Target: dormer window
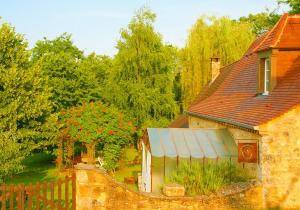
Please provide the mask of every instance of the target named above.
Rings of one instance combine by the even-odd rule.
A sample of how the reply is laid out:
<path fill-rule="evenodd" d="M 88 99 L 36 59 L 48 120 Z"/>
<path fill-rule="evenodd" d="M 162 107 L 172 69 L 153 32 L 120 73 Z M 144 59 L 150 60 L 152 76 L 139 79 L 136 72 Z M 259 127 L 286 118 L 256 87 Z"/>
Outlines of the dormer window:
<path fill-rule="evenodd" d="M 269 51 L 267 52 L 263 52 L 259 54 L 258 83 L 258 95 L 269 95 L 272 91 L 273 89 L 276 85 L 276 52 Z"/>
<path fill-rule="evenodd" d="M 267 59 L 264 59 L 264 90 L 263 95 L 268 95 L 270 91 L 270 87 L 271 73 L 271 63 L 269 58 L 265 58 Z"/>

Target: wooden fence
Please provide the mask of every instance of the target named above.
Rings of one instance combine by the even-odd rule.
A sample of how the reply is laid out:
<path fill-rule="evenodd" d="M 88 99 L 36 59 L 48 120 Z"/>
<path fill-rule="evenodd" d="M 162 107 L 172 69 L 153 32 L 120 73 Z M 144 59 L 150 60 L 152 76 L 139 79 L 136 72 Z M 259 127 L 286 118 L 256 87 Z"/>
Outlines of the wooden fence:
<path fill-rule="evenodd" d="M 31 210 L 54 209 L 63 210 L 76 209 L 76 177 L 74 172 L 71 176 L 66 176 L 63 180 L 61 179 L 52 182 L 31 184 L 25 186 L 24 184 L 16 185 L 4 185 L 6 184 L 0 186 L 0 209 L 5 210 L 22 210 L 26 209 Z"/>

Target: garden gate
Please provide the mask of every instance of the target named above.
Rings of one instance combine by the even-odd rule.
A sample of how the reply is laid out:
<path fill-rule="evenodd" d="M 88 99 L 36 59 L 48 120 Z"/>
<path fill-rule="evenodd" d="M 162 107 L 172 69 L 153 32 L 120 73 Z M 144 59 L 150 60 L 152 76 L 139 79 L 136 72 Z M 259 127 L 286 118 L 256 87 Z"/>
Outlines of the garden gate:
<path fill-rule="evenodd" d="M 44 183 L 30 184 L 25 186 L 24 184 L 14 185 L 6 185 L 4 184 L 0 186 L 0 209 L 5 210 L 22 210 L 26 209 L 31 210 L 53 209 L 63 210 L 76 209 L 76 177 L 74 172 L 71 176 L 66 176 L 63 180 L 59 179 L 55 181 Z"/>

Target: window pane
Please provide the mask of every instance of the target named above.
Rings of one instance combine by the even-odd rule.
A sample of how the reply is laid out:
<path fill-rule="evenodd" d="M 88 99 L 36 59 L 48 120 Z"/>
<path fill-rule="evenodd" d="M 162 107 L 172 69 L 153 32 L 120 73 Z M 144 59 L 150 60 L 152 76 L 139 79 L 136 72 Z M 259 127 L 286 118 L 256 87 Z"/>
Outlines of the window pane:
<path fill-rule="evenodd" d="M 271 72 L 270 59 L 266 59 L 265 62 L 265 73 L 264 77 L 265 75 L 264 84 L 264 92 L 267 93 L 269 92 L 270 88 L 270 82 Z"/>

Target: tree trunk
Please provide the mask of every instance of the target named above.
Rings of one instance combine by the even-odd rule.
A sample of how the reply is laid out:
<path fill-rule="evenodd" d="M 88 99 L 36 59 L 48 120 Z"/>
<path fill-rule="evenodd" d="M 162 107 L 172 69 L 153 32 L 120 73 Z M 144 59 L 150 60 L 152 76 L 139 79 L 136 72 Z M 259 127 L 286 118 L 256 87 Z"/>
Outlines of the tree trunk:
<path fill-rule="evenodd" d="M 92 143 L 86 144 L 87 152 L 87 162 L 88 164 L 92 164 L 95 163 L 95 144 L 93 141 Z"/>

